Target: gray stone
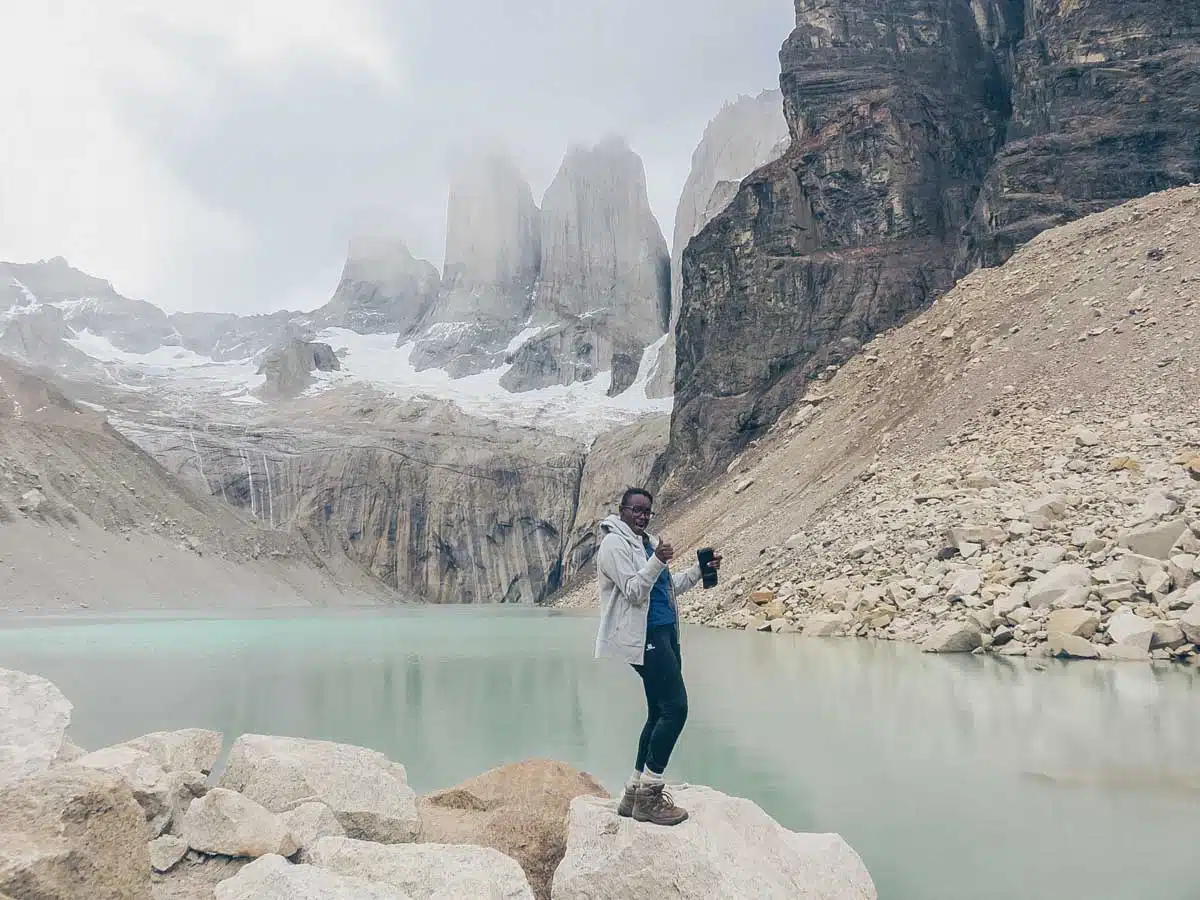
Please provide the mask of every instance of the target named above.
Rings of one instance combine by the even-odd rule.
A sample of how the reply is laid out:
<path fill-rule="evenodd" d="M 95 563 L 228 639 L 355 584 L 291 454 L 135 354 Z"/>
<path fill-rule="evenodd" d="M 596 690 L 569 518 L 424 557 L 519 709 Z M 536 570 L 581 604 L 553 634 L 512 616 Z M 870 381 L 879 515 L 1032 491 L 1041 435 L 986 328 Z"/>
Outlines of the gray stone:
<path fill-rule="evenodd" d="M 1107 633 L 1115 644 L 1121 644 L 1149 651 L 1154 634 L 1154 623 L 1135 614 L 1126 611 L 1115 614 L 1110 620 L 1107 627 Z"/>
<path fill-rule="evenodd" d="M 1177 623 L 1190 643 L 1200 644 L 1200 601 L 1198 601 L 1182 614 Z"/>
<path fill-rule="evenodd" d="M 1189 554 L 1177 554 L 1172 556 L 1168 562 L 1168 573 L 1175 587 L 1181 589 L 1190 587 L 1194 583 L 1200 580 L 1200 556 Z"/>
<path fill-rule="evenodd" d="M 993 603 L 993 611 L 999 616 L 1007 618 L 1016 610 L 1025 606 L 1027 592 L 1010 591 L 1009 593 L 999 595 Z"/>
<path fill-rule="evenodd" d="M 376 883 L 363 878 L 346 876 L 312 865 L 293 865 L 279 855 L 267 855 L 242 868 L 236 875 L 218 883 L 213 894 L 214 900 L 415 900 L 409 894 L 394 886 Z M 453 900 L 448 897 L 437 900 Z M 493 900 L 485 897 L 480 900 Z"/>
<path fill-rule="evenodd" d="M 222 751 L 223 737 L 220 732 L 195 728 L 167 732 L 156 732 L 125 742 L 119 746 L 127 746 L 146 753 L 167 772 L 200 773 L 207 775 L 212 771 Z"/>
<path fill-rule="evenodd" d="M 87 751 L 77 745 L 69 738 L 65 738 L 58 754 L 55 759 L 55 765 L 61 765 L 75 762 L 87 755 Z"/>
<path fill-rule="evenodd" d="M 844 634 L 845 624 L 841 614 L 835 613 L 819 613 L 809 618 L 805 624 L 802 633 L 803 637 L 830 637 Z"/>
<path fill-rule="evenodd" d="M 292 856 L 299 847 L 281 817 L 269 811 L 258 803 L 231 790 L 215 788 L 203 797 L 193 801 L 183 816 L 181 836 L 190 848 L 207 854 L 254 858 L 270 854 Z"/>
<path fill-rule="evenodd" d="M 967 568 L 959 571 L 956 575 L 947 592 L 947 598 L 964 598 L 977 595 L 982 585 L 982 574 L 978 569 Z"/>
<path fill-rule="evenodd" d="M 284 825 L 295 841 L 301 854 L 302 861 L 308 861 L 308 853 L 321 837 L 345 837 L 345 831 L 333 813 L 324 803 L 316 802 L 302 803 L 292 810 L 282 813 L 280 817 Z"/>
<path fill-rule="evenodd" d="M 1160 491 L 1152 491 L 1144 500 L 1137 514 L 1140 521 L 1156 521 L 1163 518 L 1174 515 L 1179 511 L 1179 504 L 1166 494 Z"/>
<path fill-rule="evenodd" d="M 983 632 L 990 634 L 1000 623 L 1000 620 L 991 609 L 977 609 L 967 613 L 967 620 L 975 624 Z"/>
<path fill-rule="evenodd" d="M 958 549 L 964 556 L 968 555 L 963 551 L 964 545 L 971 544 L 976 553 L 980 547 L 996 547 L 1006 542 L 1007 536 L 1003 530 L 994 526 L 961 526 L 948 529 L 946 536 L 947 545 Z"/>
<path fill-rule="evenodd" d="M 571 802 L 566 853 L 554 875 L 552 893 L 554 900 L 597 900 L 601 898 L 648 900 L 671 897 L 681 900 L 710 900 L 714 898 L 821 898 L 825 900 L 876 900 L 877 892 L 862 860 L 842 838 L 834 834 L 798 834 L 783 828 L 750 801 L 729 797 L 706 787 L 688 785 L 672 790 L 676 801 L 691 814 L 687 823 L 670 829 L 617 818 L 613 801 L 583 796 Z"/>
<path fill-rule="evenodd" d="M 329 806 L 349 836 L 384 843 L 396 843 L 414 840 L 420 828 L 415 795 L 407 783 L 405 768 L 377 752 L 348 745 L 302 739 L 243 734 L 235 743 L 219 784 L 242 793 L 274 812 L 286 811 L 302 801 L 317 800 Z"/>
<path fill-rule="evenodd" d="M 200 772 L 167 772 L 146 752 L 129 745 L 116 745 L 92 752 L 78 759 L 75 764 L 83 767 L 118 775 L 129 783 L 138 802 L 143 808 L 147 824 L 147 840 L 151 840 L 178 823 L 184 812 L 195 798 L 203 795 L 207 789 L 205 778 Z"/>
<path fill-rule="evenodd" d="M 41 677 L 0 668 L 0 786 L 20 778 L 42 772 L 54 764 L 64 744 L 73 706 L 51 682 Z"/>
<path fill-rule="evenodd" d="M 453 844 L 428 844 L 384 845 L 341 837 L 326 837 L 319 840 L 309 853 L 312 863 L 340 875 L 358 877 L 400 888 L 415 897 L 493 897 L 499 900 L 534 900 L 534 894 L 522 869 L 514 859 L 492 848 Z"/>
<path fill-rule="evenodd" d="M 1082 637 L 1089 640 L 1094 636 L 1100 625 L 1100 618 L 1094 613 L 1084 609 L 1062 609 L 1052 613 L 1047 621 L 1046 626 L 1047 631 Z"/>
<path fill-rule="evenodd" d="M 1180 626 L 1171 623 L 1158 621 L 1154 623 L 1151 650 L 1160 648 L 1171 649 L 1176 649 L 1188 642 Z"/>
<path fill-rule="evenodd" d="M 1108 602 L 1113 601 L 1127 601 L 1133 598 L 1136 591 L 1135 586 L 1130 582 L 1119 582 L 1101 586 L 1096 590 L 1102 601 Z"/>
<path fill-rule="evenodd" d="M 155 872 L 164 873 L 170 870 L 181 861 L 188 851 L 189 847 L 186 841 L 173 835 L 163 835 L 150 842 L 148 848 L 151 866 Z"/>
<path fill-rule="evenodd" d="M 1048 572 L 1061 562 L 1066 552 L 1063 547 L 1056 545 L 1044 545 L 1035 555 L 1029 563 L 1031 569 L 1041 572 Z"/>
<path fill-rule="evenodd" d="M 1061 564 L 1038 578 L 1030 587 L 1028 598 L 1029 606 L 1035 609 L 1047 607 L 1062 608 L 1066 605 L 1081 606 L 1086 602 L 1088 589 L 1091 584 L 1091 573 L 1087 567 L 1079 564 Z"/>
<path fill-rule="evenodd" d="M 982 644 L 982 637 L 978 628 L 972 624 L 961 622 L 951 622 L 940 627 L 923 642 L 922 647 L 923 652 L 938 653 L 967 653 L 971 652 Z"/>
<path fill-rule="evenodd" d="M 329 344 L 312 342 L 292 338 L 266 356 L 257 373 L 266 377 L 261 391 L 265 396 L 274 398 L 298 396 L 311 384 L 313 371 L 329 372 L 340 370 L 340 362 Z"/>
<path fill-rule="evenodd" d="M 1058 632 L 1049 632 L 1047 636 L 1047 648 L 1052 656 L 1085 659 L 1094 659 L 1099 657 L 1099 649 L 1085 638 Z"/>
<path fill-rule="evenodd" d="M 1134 647 L 1122 644 L 1099 645 L 1099 658 L 1103 660 L 1133 662 L 1148 662 L 1151 658 L 1149 652 L 1139 647 Z"/>
<path fill-rule="evenodd" d="M 1012 623 L 1019 626 L 1025 623 L 1032 616 L 1032 611 L 1027 607 L 1021 606 L 1008 613 L 1005 618 Z"/>
<path fill-rule="evenodd" d="M 1170 558 L 1175 544 L 1187 530 L 1187 522 L 1181 518 L 1159 524 L 1143 526 L 1129 531 L 1119 539 L 1120 546 L 1128 548 L 1136 554 L 1158 560 L 1166 560 Z"/>

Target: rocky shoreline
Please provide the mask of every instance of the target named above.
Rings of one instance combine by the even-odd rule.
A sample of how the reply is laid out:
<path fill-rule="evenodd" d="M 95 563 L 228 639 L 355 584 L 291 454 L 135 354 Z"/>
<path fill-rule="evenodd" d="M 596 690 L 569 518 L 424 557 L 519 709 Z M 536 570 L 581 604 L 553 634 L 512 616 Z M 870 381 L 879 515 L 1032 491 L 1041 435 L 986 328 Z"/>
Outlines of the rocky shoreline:
<path fill-rule="evenodd" d="M 930 651 L 1200 665 L 1200 361 L 1197 357 L 1200 250 L 1194 226 L 1200 190 L 1190 187 L 1157 194 L 1039 235 L 999 269 L 973 273 L 914 320 L 872 339 L 850 361 L 823 369 L 767 435 L 752 444 L 714 482 L 665 502 L 663 531 L 678 548 L 718 545 L 726 557 L 720 586 L 680 597 L 682 620 L 717 627 L 912 642 Z M 595 587 L 582 585 L 563 605 L 594 605 Z"/>
<path fill-rule="evenodd" d="M 50 681 L 0 668 L 0 897 L 4 900 L 351 900 L 572 900 L 674 896 L 689 898 L 811 897 L 826 900 L 876 900 L 876 891 L 862 860 L 839 835 L 791 833 L 752 803 L 702 786 L 682 785 L 674 792 L 693 817 L 677 828 L 663 828 L 616 817 L 615 803 L 594 779 L 561 763 L 536 759 L 495 769 L 454 788 L 418 798 L 408 785 L 406 768 L 377 752 L 348 745 L 289 737 L 240 735 L 220 770 L 224 736 L 201 728 L 156 733 L 88 753 L 68 740 L 72 705 Z"/>
<path fill-rule="evenodd" d="M 1088 416 L 1059 416 L 1035 406 L 1018 405 L 1002 414 L 1009 437 L 1003 450 L 981 458 L 975 428 L 965 429 L 944 454 L 911 479 L 882 479 L 887 489 L 872 493 L 870 503 L 800 534 L 777 552 L 758 582 L 734 581 L 748 596 L 733 609 L 705 607 L 702 595 L 688 608 L 691 616 L 709 625 L 825 637 L 862 637 L 920 643 L 924 651 L 1139 661 L 1158 660 L 1200 664 L 1200 451 L 1191 448 L 1194 425 L 1143 414 L 1083 426 L 1070 424 Z M 1047 470 L 1030 464 L 1037 452 L 1052 457 Z"/>

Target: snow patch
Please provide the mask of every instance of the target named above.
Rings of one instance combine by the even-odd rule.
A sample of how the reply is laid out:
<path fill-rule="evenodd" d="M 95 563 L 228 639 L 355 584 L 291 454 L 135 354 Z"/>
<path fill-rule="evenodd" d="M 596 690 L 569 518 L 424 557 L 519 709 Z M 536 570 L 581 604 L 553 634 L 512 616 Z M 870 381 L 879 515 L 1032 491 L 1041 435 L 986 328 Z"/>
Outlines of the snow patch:
<path fill-rule="evenodd" d="M 430 326 L 423 335 L 423 339 L 434 341 L 457 341 L 476 330 L 477 326 L 467 322 L 451 322 L 447 323 L 436 323 Z M 398 334 L 392 337 L 398 339 Z"/>
<path fill-rule="evenodd" d="M 647 399 L 645 390 L 658 342 L 644 352 L 637 380 L 631 388 L 615 398 L 606 396 L 611 383 L 611 372 L 602 373 L 588 382 L 554 386 L 520 393 L 509 392 L 499 381 L 511 367 L 508 363 L 475 375 L 455 379 L 442 369 L 416 370 L 410 361 L 414 342 L 396 346 L 399 335 L 362 335 L 346 329 L 330 328 L 319 333 L 318 339 L 332 345 L 343 364 L 339 372 L 315 373 L 314 383 L 306 393 L 314 395 L 346 382 L 365 382 L 405 400 L 452 400 L 466 413 L 503 422 L 533 427 L 563 435 L 591 439 L 608 429 L 647 415 L 670 413 L 672 399 Z"/>
<path fill-rule="evenodd" d="M 222 387 L 228 389 L 221 395 L 232 402 L 247 402 L 238 399 L 261 386 L 266 379 L 257 373 L 257 367 L 252 359 L 245 359 L 220 362 L 178 346 L 161 346 L 148 353 L 142 354 L 121 350 L 107 338 L 86 329 L 77 333 L 74 339 L 66 339 L 66 343 L 99 362 L 119 366 L 145 377 L 169 379 L 172 386 L 205 390 Z M 113 380 L 125 389 L 140 392 L 152 390 L 151 386 L 130 384 L 117 374 L 109 373 Z"/>
<path fill-rule="evenodd" d="M 512 339 L 505 349 L 505 354 L 510 355 L 515 353 L 519 350 L 527 343 L 547 329 L 544 327 L 535 327 L 531 326 L 525 328 Z"/>
<path fill-rule="evenodd" d="M 612 372 L 603 372 L 590 381 L 514 393 L 501 386 L 501 379 L 512 366 L 506 363 L 475 375 L 454 379 L 443 369 L 416 370 L 411 361 L 415 340 L 398 345 L 399 334 L 361 334 L 345 328 L 326 328 L 314 337 L 331 345 L 342 363 L 339 372 L 314 372 L 306 396 L 319 394 L 342 385 L 361 383 L 401 399 L 423 401 L 450 400 L 466 413 L 506 424 L 531 427 L 588 441 L 605 431 L 648 415 L 670 413 L 672 398 L 650 399 L 645 392 L 665 336 L 645 349 L 634 384 L 617 397 L 607 397 Z M 166 390 L 192 396 L 207 396 L 244 407 L 257 407 L 263 403 L 254 393 L 265 381 L 252 358 L 221 362 L 178 346 L 160 347 L 144 355 L 121 350 L 103 336 L 84 329 L 66 343 L 96 360 L 113 367 L 106 372 L 113 382 L 130 391 Z M 513 353 L 545 329 L 527 327 L 510 342 L 507 353 Z M 466 323 L 450 323 L 453 329 L 474 327 Z"/>

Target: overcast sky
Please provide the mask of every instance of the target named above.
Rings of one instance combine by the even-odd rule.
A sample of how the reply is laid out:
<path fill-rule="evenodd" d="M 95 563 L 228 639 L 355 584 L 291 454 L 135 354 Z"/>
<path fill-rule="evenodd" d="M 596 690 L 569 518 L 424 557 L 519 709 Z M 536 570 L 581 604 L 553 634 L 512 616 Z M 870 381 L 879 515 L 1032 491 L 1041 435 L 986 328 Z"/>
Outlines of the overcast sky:
<path fill-rule="evenodd" d="M 60 255 L 126 293 L 172 309 L 220 309 L 244 313 L 321 305 L 335 287 L 348 238 L 356 232 L 398 234 L 419 255 L 440 265 L 443 251 L 448 168 L 454 153 L 479 144 L 504 145 L 522 166 L 539 200 L 569 144 L 622 134 L 645 160 L 653 206 L 669 242 L 675 205 L 701 131 L 725 100 L 778 85 L 778 49 L 795 21 L 791 0 L 72 0 L 0 0 L 0 260 L 25 261 Z"/>

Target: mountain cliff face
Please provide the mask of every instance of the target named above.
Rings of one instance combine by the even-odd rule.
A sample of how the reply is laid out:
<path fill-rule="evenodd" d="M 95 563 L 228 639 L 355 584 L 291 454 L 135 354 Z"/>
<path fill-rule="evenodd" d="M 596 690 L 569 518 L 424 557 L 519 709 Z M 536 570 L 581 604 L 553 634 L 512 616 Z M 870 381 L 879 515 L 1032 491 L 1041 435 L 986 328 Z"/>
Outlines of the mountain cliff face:
<path fill-rule="evenodd" d="M 268 416 L 251 429 L 198 423 L 194 430 L 169 422 L 125 424 L 132 438 L 198 493 L 224 500 L 274 529 L 303 535 L 318 553 L 349 557 L 404 598 L 440 603 L 539 602 L 595 555 L 597 512 L 608 509 L 629 478 L 649 469 L 661 454 L 664 421 L 650 439 L 642 425 L 616 431 L 603 447 L 626 450 L 619 456 L 607 451 L 592 461 L 577 443 L 528 429 L 508 428 L 464 416 L 451 405 L 396 404 L 374 394 L 342 394 L 298 400 L 282 415 Z"/>
<path fill-rule="evenodd" d="M 313 323 L 320 327 L 339 327 L 365 334 L 407 334 L 421 319 L 436 299 L 441 280 L 436 268 L 426 261 L 415 259 L 403 241 L 389 238 L 359 237 L 351 241 L 347 259 L 340 282 L 330 302 L 312 314 Z"/>
<path fill-rule="evenodd" d="M 682 292 L 682 257 L 687 244 L 732 201 L 743 178 L 762 166 L 782 156 L 790 140 L 787 123 L 783 116 L 781 93 L 772 89 L 753 97 L 743 96 L 725 106 L 709 124 L 692 156 L 690 173 L 682 190 L 676 213 L 671 258 L 671 297 L 670 336 L 661 351 L 647 393 L 653 397 L 668 397 L 673 391 L 675 364 L 675 333 Z"/>
<path fill-rule="evenodd" d="M 422 324 L 424 328 L 411 356 L 416 369 L 441 368 L 458 378 L 501 366 L 509 342 L 524 327 L 540 265 L 540 215 L 529 185 L 511 159 L 494 153 L 473 157 L 460 167 L 450 187 L 445 258 L 440 294 Z"/>
<path fill-rule="evenodd" d="M 312 373 L 317 371 L 328 372 L 337 371 L 342 367 L 330 344 L 292 339 L 267 354 L 258 372 L 266 377 L 260 392 L 264 397 L 294 397 L 303 392 L 310 384 Z"/>
<path fill-rule="evenodd" d="M 1041 231 L 1162 189 L 1200 181 L 1200 8 L 1194 3 L 1175 3 L 1158 0 L 1092 0 L 1086 3 L 1026 1 L 1021 40 L 1014 45 L 1012 111 L 1006 142 L 984 184 L 960 254 L 960 271 L 1002 264 L 1019 247 Z"/>
<path fill-rule="evenodd" d="M 1111 0 L 975 0 L 971 4 L 942 0 L 796 0 L 797 26 L 781 50 L 781 91 L 793 142 L 785 157 L 746 178 L 732 203 L 693 240 L 683 257 L 672 459 L 683 481 L 714 470 L 769 428 L 812 378 L 843 361 L 873 335 L 929 304 L 966 268 L 1000 261 L 1018 244 L 1046 227 L 1160 187 L 1196 179 L 1200 154 L 1196 115 L 1200 66 L 1195 41 L 1199 12 L 1195 5 Z"/>
<path fill-rule="evenodd" d="M 708 471 L 728 460 L 742 445 L 762 433 L 797 396 L 812 373 L 842 360 L 871 334 L 922 307 L 952 283 L 954 246 L 1000 138 L 1005 110 L 1000 71 L 985 50 L 969 7 L 954 0 L 895 0 L 850 4 L 797 0 L 798 25 L 781 52 L 784 107 L 794 141 L 785 157 L 748 177 L 730 206 L 690 243 L 683 260 L 683 303 L 677 331 L 677 379 L 671 453 L 683 470 Z"/>
<path fill-rule="evenodd" d="M 73 268 L 61 256 L 30 264 L 0 263 L 0 314 L 7 312 L 30 313 L 44 304 L 57 303 L 64 323 L 76 332 L 86 331 L 107 339 L 120 350 L 143 354 L 160 346 L 180 345 L 180 337 L 162 310 L 149 303 L 124 297 L 117 293 L 109 282 L 93 277 Z"/>
<path fill-rule="evenodd" d="M 514 391 L 530 390 L 555 379 L 567 384 L 610 369 L 614 350 L 640 361 L 642 350 L 666 332 L 669 315 L 669 256 L 665 240 L 649 206 L 644 168 L 640 158 L 621 141 L 608 141 L 591 148 L 576 147 L 569 152 L 544 197 L 541 213 L 541 270 L 532 308 L 532 325 L 549 326 L 549 330 L 523 344 L 512 353 L 514 367 L 506 376 L 505 386 Z M 547 367 L 548 360 L 561 361 Z"/>

